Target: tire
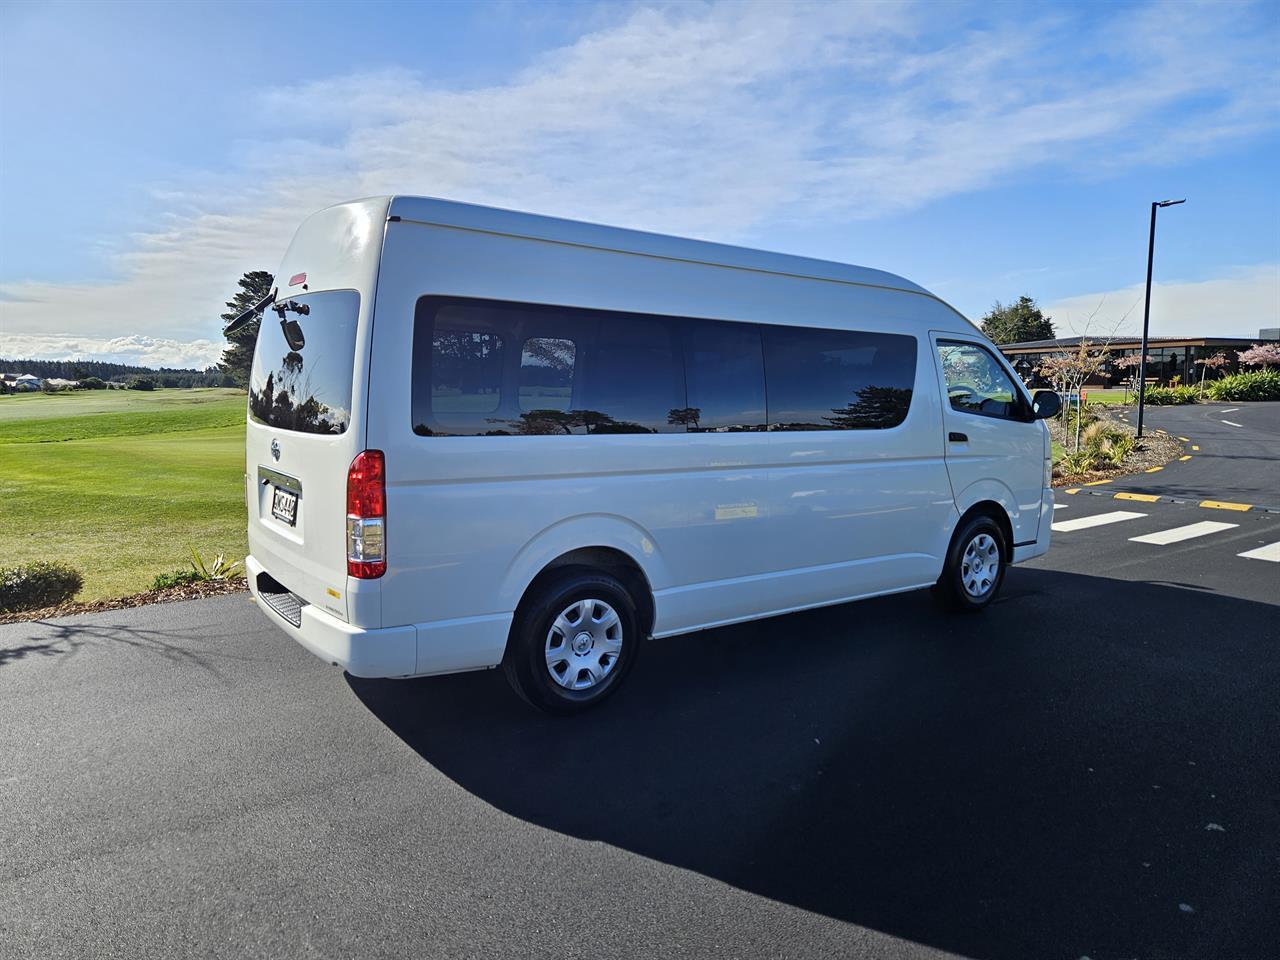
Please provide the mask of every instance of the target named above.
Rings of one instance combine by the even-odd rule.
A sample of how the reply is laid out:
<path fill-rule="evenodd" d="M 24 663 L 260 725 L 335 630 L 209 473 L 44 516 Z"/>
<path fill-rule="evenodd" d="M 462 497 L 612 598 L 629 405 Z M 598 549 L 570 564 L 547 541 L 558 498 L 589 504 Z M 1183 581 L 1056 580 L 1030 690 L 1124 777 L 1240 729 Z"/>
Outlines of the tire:
<path fill-rule="evenodd" d="M 936 592 L 947 607 L 958 612 L 975 613 L 984 609 L 992 603 L 1000 591 L 1009 561 L 1009 546 L 1001 529 L 995 520 L 986 515 L 978 515 L 966 521 L 957 529 L 949 548 L 943 572 L 937 584 Z"/>
<path fill-rule="evenodd" d="M 611 575 L 599 571 L 569 568 L 548 580 L 520 605 L 512 626 L 503 663 L 504 672 L 515 692 L 531 705 L 551 714 L 571 714 L 592 708 L 614 693 L 629 673 L 637 657 L 640 634 L 635 602 L 623 584 Z"/>

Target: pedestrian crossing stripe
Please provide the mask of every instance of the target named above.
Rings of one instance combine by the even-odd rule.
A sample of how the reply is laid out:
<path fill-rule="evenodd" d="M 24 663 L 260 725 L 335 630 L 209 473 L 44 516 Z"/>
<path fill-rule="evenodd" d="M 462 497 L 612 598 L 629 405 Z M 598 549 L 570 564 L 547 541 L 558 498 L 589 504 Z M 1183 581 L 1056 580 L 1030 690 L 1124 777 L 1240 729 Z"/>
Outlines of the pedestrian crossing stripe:
<path fill-rule="evenodd" d="M 1240 553 L 1237 556 L 1248 559 L 1256 559 L 1280 563 L 1280 542 L 1278 542 Z"/>
<path fill-rule="evenodd" d="M 1056 532 L 1070 532 L 1144 517 L 1148 514 L 1128 511 L 1112 511 L 1112 512 L 1053 523 L 1052 530 Z"/>
<path fill-rule="evenodd" d="M 1230 529 L 1238 528 L 1238 524 L 1220 522 L 1216 521 L 1202 521 L 1186 525 L 1130 538 L 1130 542 L 1158 545 L 1167 545 L 1208 535 Z"/>

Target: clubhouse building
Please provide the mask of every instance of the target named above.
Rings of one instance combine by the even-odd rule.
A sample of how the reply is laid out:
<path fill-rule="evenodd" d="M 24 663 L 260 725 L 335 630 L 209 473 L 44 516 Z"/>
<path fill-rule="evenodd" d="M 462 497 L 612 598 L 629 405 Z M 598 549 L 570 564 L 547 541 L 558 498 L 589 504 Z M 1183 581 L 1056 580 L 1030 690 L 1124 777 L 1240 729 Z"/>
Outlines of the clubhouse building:
<path fill-rule="evenodd" d="M 1194 337 L 1148 337 L 1147 381 L 1168 385 L 1176 376 L 1183 385 L 1200 381 L 1201 369 L 1195 361 L 1219 354 L 1226 354 L 1230 363 L 1216 371 L 1208 370 L 1206 379 L 1213 379 L 1240 369 L 1235 355 L 1255 344 L 1275 339 L 1272 330 L 1262 330 L 1262 338 Z M 1080 347 L 1081 337 L 1068 337 L 1058 339 L 1002 344 L 999 348 L 1023 380 L 1035 386 L 1041 385 L 1041 379 L 1036 372 L 1043 360 Z M 1116 337 L 1109 340 L 1110 361 L 1105 364 L 1098 375 L 1090 378 L 1085 386 L 1104 387 L 1120 386 L 1133 372 L 1117 367 L 1113 360 L 1129 355 L 1138 355 L 1141 349 L 1141 337 Z M 1088 338 L 1094 343 L 1103 344 L 1099 338 Z"/>

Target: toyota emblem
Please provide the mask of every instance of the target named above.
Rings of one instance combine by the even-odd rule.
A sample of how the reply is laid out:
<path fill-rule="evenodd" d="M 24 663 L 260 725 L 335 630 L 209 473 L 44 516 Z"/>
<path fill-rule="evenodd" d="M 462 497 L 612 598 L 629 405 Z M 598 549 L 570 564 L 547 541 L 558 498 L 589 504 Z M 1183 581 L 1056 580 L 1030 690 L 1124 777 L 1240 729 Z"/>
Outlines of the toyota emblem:
<path fill-rule="evenodd" d="M 273 439 L 270 446 L 270 451 L 274 460 L 279 461 L 281 456 L 281 448 L 278 439 Z"/>

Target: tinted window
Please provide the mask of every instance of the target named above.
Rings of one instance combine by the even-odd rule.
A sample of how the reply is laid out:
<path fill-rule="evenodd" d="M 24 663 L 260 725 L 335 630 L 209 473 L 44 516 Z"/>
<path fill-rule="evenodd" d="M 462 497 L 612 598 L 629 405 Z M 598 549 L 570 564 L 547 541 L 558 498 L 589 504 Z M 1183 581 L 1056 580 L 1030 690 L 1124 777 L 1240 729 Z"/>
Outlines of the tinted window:
<path fill-rule="evenodd" d="M 768 400 L 768 421 L 770 430 L 875 429 L 895 427 L 905 420 L 910 404 L 916 365 L 916 340 L 902 335 L 766 326 L 763 331 Z"/>
<path fill-rule="evenodd" d="M 673 322 L 665 318 L 545 306 L 422 298 L 415 321 L 413 380 L 413 420 L 415 433 L 449 435 L 501 435 L 646 433 L 683 431 L 686 427 L 677 415 L 686 405 L 682 370 L 674 344 Z"/>
<path fill-rule="evenodd" d="M 538 410 L 569 411 L 571 407 L 577 348 L 574 341 L 562 338 L 534 337 L 525 341 L 522 348 L 519 384 L 519 405 L 522 412 Z"/>
<path fill-rule="evenodd" d="M 249 414 L 252 420 L 283 430 L 324 434 L 342 434 L 350 420 L 356 336 L 359 308 L 359 294 L 353 291 L 329 291 L 300 296 L 291 301 L 301 309 L 287 311 L 283 316 L 290 329 L 289 337 L 276 312 L 268 308 L 261 322 L 251 370 L 249 389 Z"/>
<path fill-rule="evenodd" d="M 950 405 L 955 410 L 989 416 L 1022 419 L 1025 414 L 1021 395 L 1009 376 L 988 351 L 978 345 L 949 341 L 940 341 L 938 345 Z"/>
<path fill-rule="evenodd" d="M 764 369 L 759 327 L 753 325 L 708 321 L 688 321 L 684 335 L 684 357 L 688 399 L 688 408 L 680 413 L 691 432 L 725 432 L 764 429 L 766 421 Z"/>

